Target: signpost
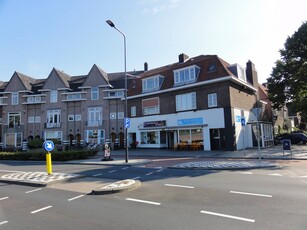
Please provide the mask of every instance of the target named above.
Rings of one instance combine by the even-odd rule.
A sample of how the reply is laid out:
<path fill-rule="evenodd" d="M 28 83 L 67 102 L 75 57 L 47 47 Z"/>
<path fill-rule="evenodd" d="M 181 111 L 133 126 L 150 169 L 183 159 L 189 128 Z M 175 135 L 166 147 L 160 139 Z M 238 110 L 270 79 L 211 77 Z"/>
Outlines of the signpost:
<path fill-rule="evenodd" d="M 44 147 L 47 152 L 46 155 L 46 164 L 47 174 L 50 175 L 52 174 L 52 164 L 51 153 L 50 153 L 54 148 L 54 143 L 51 141 L 45 141 L 44 143 Z"/>
<path fill-rule="evenodd" d="M 246 155 L 245 148 L 245 130 L 246 122 L 245 117 L 241 117 L 241 123 L 243 131 L 243 143 L 244 153 L 244 157 Z"/>

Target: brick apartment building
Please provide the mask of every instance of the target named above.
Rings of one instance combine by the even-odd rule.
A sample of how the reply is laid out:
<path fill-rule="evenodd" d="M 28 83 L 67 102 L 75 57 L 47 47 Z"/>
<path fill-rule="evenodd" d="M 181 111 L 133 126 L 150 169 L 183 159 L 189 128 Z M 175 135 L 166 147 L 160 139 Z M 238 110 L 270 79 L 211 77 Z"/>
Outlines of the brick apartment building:
<path fill-rule="evenodd" d="M 253 63 L 248 61 L 245 69 L 237 64 L 231 65 L 215 55 L 202 55 L 191 58 L 184 54 L 180 54 L 178 62 L 172 64 L 149 70 L 146 62 L 144 66 L 144 71 L 134 71 L 128 73 L 138 77 L 128 79 L 128 115 L 131 119 L 131 126 L 128 130 L 128 144 L 137 143 L 142 148 L 173 148 L 184 143 L 188 145 L 196 144 L 203 150 L 234 150 L 255 146 L 257 133 L 255 109 L 259 103 L 257 73 Z M 120 147 L 124 145 L 124 81 L 124 73 L 107 73 L 94 64 L 88 74 L 80 76 L 71 76 L 54 68 L 46 79 L 35 79 L 20 73 L 15 72 L 9 81 L 1 84 L 0 89 L 0 125 L 1 131 L 0 142 L 5 146 L 21 147 L 23 141 L 36 138 L 49 139 L 55 139 L 72 144 L 85 142 L 103 144 L 110 141 L 114 144 L 116 138 L 120 143 Z M 272 124 L 261 122 L 261 143 L 263 147 L 272 143 L 273 137 Z M 246 126 L 242 126 L 242 118 L 246 121 Z"/>

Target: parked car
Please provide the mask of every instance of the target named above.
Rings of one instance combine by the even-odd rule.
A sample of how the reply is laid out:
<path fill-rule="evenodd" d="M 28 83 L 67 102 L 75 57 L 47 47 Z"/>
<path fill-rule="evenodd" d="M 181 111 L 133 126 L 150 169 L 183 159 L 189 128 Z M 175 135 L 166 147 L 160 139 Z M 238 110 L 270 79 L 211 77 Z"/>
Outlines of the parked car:
<path fill-rule="evenodd" d="M 307 142 L 307 136 L 303 133 L 286 133 L 275 137 L 275 143 L 280 143 L 285 139 L 289 139 L 291 142 L 291 144 L 306 144 Z"/>

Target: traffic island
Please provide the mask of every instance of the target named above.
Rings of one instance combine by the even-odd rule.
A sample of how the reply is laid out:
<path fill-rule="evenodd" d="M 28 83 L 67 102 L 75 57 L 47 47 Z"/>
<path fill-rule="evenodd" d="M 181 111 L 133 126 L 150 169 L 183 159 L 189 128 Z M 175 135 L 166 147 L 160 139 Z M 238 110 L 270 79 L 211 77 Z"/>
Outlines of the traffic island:
<path fill-rule="evenodd" d="M 135 189 L 139 187 L 140 187 L 141 183 L 139 180 L 126 179 L 126 180 L 119 181 L 111 184 L 109 184 L 101 188 L 96 190 L 91 190 L 93 191 L 89 194 L 92 195 L 101 195 L 117 193 L 121 192 Z"/>

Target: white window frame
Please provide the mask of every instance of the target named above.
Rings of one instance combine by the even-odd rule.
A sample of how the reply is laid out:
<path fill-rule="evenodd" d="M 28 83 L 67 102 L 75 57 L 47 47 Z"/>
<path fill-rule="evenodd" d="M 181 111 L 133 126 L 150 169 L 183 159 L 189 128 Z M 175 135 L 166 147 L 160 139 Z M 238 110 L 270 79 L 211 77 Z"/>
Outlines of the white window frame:
<path fill-rule="evenodd" d="M 47 114 L 46 123 L 47 128 L 49 128 L 60 127 L 61 119 L 61 110 L 57 109 L 59 110 L 47 110 Z"/>
<path fill-rule="evenodd" d="M 92 87 L 91 90 L 91 100 L 99 100 L 99 88 L 97 87 Z"/>
<path fill-rule="evenodd" d="M 8 115 L 8 124 L 9 128 L 14 128 L 20 126 L 21 122 L 21 113 L 9 112 Z M 12 117 L 12 126 L 10 120 Z"/>
<path fill-rule="evenodd" d="M 75 120 L 75 116 L 71 114 L 69 115 L 68 116 L 68 121 L 74 121 Z"/>
<path fill-rule="evenodd" d="M 177 85 L 195 82 L 198 76 L 200 69 L 198 66 L 194 65 L 188 67 L 179 69 L 173 71 L 174 73 L 174 84 Z M 196 70 L 198 70 L 198 74 L 196 74 Z"/>
<path fill-rule="evenodd" d="M 19 100 L 19 96 L 18 92 L 13 92 L 12 95 L 12 102 L 11 100 L 13 106 L 14 105 L 18 105 L 19 101 L 18 98 Z"/>
<path fill-rule="evenodd" d="M 110 119 L 116 119 L 117 115 L 116 117 L 116 112 L 112 112 L 111 114 L 110 112 Z"/>
<path fill-rule="evenodd" d="M 162 76 L 158 75 L 156 76 L 151 77 L 144 79 L 142 79 L 142 90 L 143 92 L 147 91 L 151 91 L 158 90 L 160 87 L 160 77 Z"/>
<path fill-rule="evenodd" d="M 31 116 L 33 117 L 28 117 L 28 123 L 30 124 L 31 123 L 35 123 L 35 117 Z"/>
<path fill-rule="evenodd" d="M 38 123 L 42 122 L 41 121 L 41 117 L 39 116 L 35 116 L 35 121 L 33 122 Z"/>
<path fill-rule="evenodd" d="M 154 98 L 151 98 L 142 100 L 142 107 L 143 115 L 147 115 L 158 114 L 160 113 L 160 101 L 158 97 Z M 158 105 L 154 106 L 149 106 L 145 107 L 143 106 L 143 102 L 147 100 L 154 100 L 152 99 L 157 99 L 158 101 Z"/>
<path fill-rule="evenodd" d="M 89 108 L 88 109 L 88 126 L 97 126 L 102 125 L 102 118 L 103 120 L 102 113 L 102 107 L 91 107 Z"/>
<path fill-rule="evenodd" d="M 131 106 L 131 117 L 135 117 L 136 115 L 136 106 Z"/>
<path fill-rule="evenodd" d="M 209 94 L 208 95 L 208 106 L 209 108 L 216 107 L 217 107 L 217 93 L 211 93 Z"/>
<path fill-rule="evenodd" d="M 75 121 L 81 121 L 81 114 L 76 114 L 75 117 Z"/>
<path fill-rule="evenodd" d="M 50 103 L 56 103 L 58 99 L 58 95 L 57 90 L 51 90 L 50 93 Z"/>
<path fill-rule="evenodd" d="M 120 119 L 124 119 L 124 112 L 118 112 L 117 116 L 119 120 Z"/>
<path fill-rule="evenodd" d="M 184 94 L 176 95 L 176 111 L 194 110 L 195 110 L 197 106 L 196 105 L 196 92 L 193 92 Z"/>

